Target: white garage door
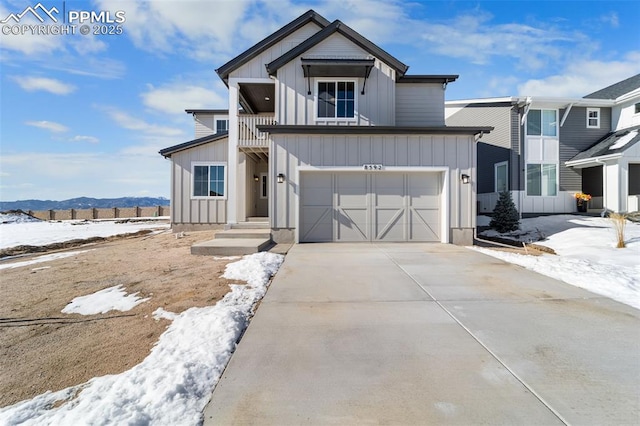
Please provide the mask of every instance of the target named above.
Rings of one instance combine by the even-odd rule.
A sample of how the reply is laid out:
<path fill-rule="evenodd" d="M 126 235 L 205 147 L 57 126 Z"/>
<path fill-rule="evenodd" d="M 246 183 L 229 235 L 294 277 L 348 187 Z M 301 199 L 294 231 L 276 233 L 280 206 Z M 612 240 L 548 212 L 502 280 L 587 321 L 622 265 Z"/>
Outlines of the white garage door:
<path fill-rule="evenodd" d="M 441 174 L 432 172 L 401 173 L 391 172 L 366 173 L 362 172 L 302 172 L 301 176 L 300 205 L 300 242 L 340 241 L 346 242 L 361 241 L 440 241 L 441 225 Z"/>

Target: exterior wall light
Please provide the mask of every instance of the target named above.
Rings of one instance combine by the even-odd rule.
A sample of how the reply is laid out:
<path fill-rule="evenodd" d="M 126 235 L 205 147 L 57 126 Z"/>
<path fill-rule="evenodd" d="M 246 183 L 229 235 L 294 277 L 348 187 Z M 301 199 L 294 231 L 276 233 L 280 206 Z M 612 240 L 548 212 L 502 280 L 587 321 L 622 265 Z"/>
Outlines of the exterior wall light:
<path fill-rule="evenodd" d="M 259 177 L 258 176 L 254 174 L 253 178 L 255 182 L 258 182 L 259 181 Z"/>
<path fill-rule="evenodd" d="M 462 174 L 461 176 L 461 180 L 463 184 L 469 184 L 470 180 L 470 176 L 466 174 Z"/>
<path fill-rule="evenodd" d="M 277 176 L 277 182 L 280 183 L 284 183 L 285 179 L 285 175 L 281 173 L 280 172 Z"/>

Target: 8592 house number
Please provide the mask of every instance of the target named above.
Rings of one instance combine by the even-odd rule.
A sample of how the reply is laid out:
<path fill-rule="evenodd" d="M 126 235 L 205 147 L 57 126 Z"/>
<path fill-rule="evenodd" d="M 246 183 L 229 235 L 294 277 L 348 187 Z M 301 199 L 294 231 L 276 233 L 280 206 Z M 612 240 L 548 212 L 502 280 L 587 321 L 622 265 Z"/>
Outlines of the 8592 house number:
<path fill-rule="evenodd" d="M 381 164 L 363 164 L 363 170 L 370 171 L 378 171 L 383 170 L 383 165 Z"/>

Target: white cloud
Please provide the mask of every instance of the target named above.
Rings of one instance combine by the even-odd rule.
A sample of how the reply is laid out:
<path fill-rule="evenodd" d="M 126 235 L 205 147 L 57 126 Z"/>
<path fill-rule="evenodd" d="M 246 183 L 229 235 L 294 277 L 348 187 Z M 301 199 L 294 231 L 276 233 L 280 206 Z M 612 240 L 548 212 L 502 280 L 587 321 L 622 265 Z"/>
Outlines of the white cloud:
<path fill-rule="evenodd" d="M 45 121 L 28 121 L 24 123 L 30 126 L 36 127 L 50 131 L 50 132 L 59 133 L 65 132 L 69 130 L 66 126 L 55 122 Z"/>
<path fill-rule="evenodd" d="M 14 76 L 13 80 L 17 82 L 20 87 L 25 90 L 31 92 L 40 90 L 60 95 L 66 95 L 71 93 L 76 90 L 76 87 L 70 84 L 67 84 L 55 79 L 42 77 L 32 77 L 34 76 L 26 77 Z"/>
<path fill-rule="evenodd" d="M 69 141 L 74 142 L 85 142 L 93 144 L 95 144 L 99 143 L 99 139 L 95 137 L 92 136 L 78 135 L 70 139 L 69 140 Z"/>
<path fill-rule="evenodd" d="M 613 28 L 618 28 L 619 26 L 619 18 L 617 13 L 613 12 L 610 13 L 602 16 L 601 16 L 600 20 L 604 23 L 609 25 Z"/>
<path fill-rule="evenodd" d="M 618 60 L 608 61 L 586 59 L 570 63 L 558 74 L 541 79 L 532 79 L 518 86 L 518 95 L 543 96 L 581 97 L 639 73 L 640 73 L 640 51 L 633 51 Z"/>
<path fill-rule="evenodd" d="M 64 37 L 56 36 L 55 35 L 47 36 L 34 35 L 27 33 L 18 35 L 10 34 L 2 34 L 2 43 L 0 43 L 0 49 L 18 52 L 28 56 L 32 56 L 51 53 L 58 50 L 64 49 Z M 25 4 L 17 5 L 11 5 L 11 9 L 7 9 L 5 5 L 0 3 L 0 19 L 3 19 L 11 13 L 18 13 L 24 10 Z M 21 24 L 41 24 L 30 14 L 21 19 Z"/>
<path fill-rule="evenodd" d="M 107 44 L 94 36 L 84 36 L 80 38 L 74 38 L 74 40 L 70 41 L 71 45 L 78 54 L 83 55 L 102 52 L 107 49 Z"/>
<path fill-rule="evenodd" d="M 173 137 L 184 136 L 184 132 L 180 129 L 176 128 L 149 123 L 143 120 L 133 116 L 123 111 L 113 107 L 108 107 L 98 106 L 97 108 L 104 112 L 114 121 L 120 126 L 128 130 L 140 132 L 141 136 L 147 135 L 158 136 L 164 136 Z"/>
<path fill-rule="evenodd" d="M 217 92 L 198 85 L 187 83 L 175 83 L 169 84 L 156 88 L 149 84 L 149 90 L 141 95 L 144 105 L 154 110 L 173 115 L 183 114 L 185 109 L 226 108 L 228 105 L 228 98 L 220 93 L 226 93 L 226 89 L 221 82 L 216 82 Z"/>

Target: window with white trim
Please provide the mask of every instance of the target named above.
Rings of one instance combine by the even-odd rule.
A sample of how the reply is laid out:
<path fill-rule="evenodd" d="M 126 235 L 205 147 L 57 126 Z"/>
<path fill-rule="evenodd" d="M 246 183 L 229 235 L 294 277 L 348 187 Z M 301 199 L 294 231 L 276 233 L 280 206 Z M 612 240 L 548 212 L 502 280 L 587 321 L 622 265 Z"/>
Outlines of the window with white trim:
<path fill-rule="evenodd" d="M 226 163 L 192 163 L 192 189 L 191 198 L 208 198 L 222 199 L 226 198 Z"/>
<path fill-rule="evenodd" d="M 506 162 L 494 163 L 494 172 L 495 192 L 501 192 L 508 191 L 508 162 L 504 161 Z"/>
<path fill-rule="evenodd" d="M 318 119 L 351 119 L 355 118 L 356 102 L 356 81 L 317 81 L 317 107 L 316 111 Z"/>
<path fill-rule="evenodd" d="M 587 128 L 600 128 L 600 109 L 598 108 L 587 108 L 587 118 L 586 116 L 587 124 Z"/>
<path fill-rule="evenodd" d="M 229 120 L 227 119 L 217 119 L 216 122 L 216 133 L 227 131 L 228 131 L 228 126 Z"/>
<path fill-rule="evenodd" d="M 527 115 L 527 119 L 526 134 L 529 136 L 557 136 L 558 132 L 557 127 L 558 123 L 557 116 L 557 110 L 546 110 L 530 109 Z"/>
<path fill-rule="evenodd" d="M 526 192 L 527 196 L 556 196 L 558 192 L 559 145 L 558 134 L 558 110 L 543 109 L 537 110 L 531 109 L 527 115 L 526 134 Z"/>

